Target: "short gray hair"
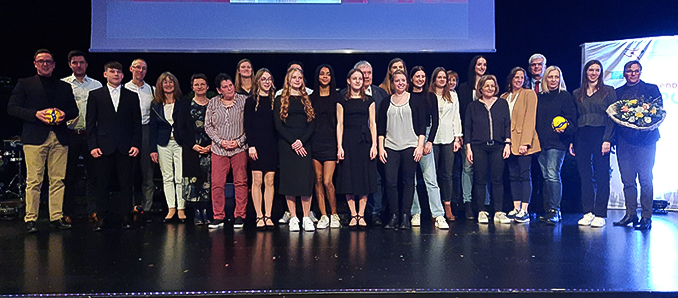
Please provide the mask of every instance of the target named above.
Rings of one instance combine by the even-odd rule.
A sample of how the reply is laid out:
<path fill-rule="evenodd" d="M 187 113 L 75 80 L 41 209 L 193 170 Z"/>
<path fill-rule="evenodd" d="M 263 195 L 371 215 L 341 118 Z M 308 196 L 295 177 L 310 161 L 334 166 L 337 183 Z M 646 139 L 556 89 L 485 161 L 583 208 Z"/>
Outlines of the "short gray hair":
<path fill-rule="evenodd" d="M 533 60 L 538 59 L 543 59 L 543 65 L 546 65 L 547 60 L 545 56 L 543 54 L 539 53 L 536 53 L 529 57 L 528 64 L 531 64 Z"/>
<path fill-rule="evenodd" d="M 365 60 L 361 60 L 355 64 L 354 67 L 355 68 L 357 69 L 361 67 L 362 66 L 367 66 L 371 68 L 372 68 L 371 64 L 367 61 Z"/>

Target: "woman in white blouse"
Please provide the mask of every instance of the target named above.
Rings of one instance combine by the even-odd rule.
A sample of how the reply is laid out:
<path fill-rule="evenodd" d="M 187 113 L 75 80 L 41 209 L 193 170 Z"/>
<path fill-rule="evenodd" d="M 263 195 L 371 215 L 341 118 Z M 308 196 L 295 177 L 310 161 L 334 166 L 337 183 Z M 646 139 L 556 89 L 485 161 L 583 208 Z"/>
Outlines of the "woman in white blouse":
<path fill-rule="evenodd" d="M 433 71 L 431 80 L 433 83 L 430 88 L 431 93 L 436 94 L 438 106 L 439 128 L 433 143 L 433 154 L 435 158 L 435 164 L 440 182 L 443 204 L 447 220 L 455 221 L 451 206 L 453 200 L 456 205 L 458 202 L 458 197 L 454 194 L 453 187 L 453 169 L 455 156 L 454 155 L 461 147 L 462 128 L 459 107 L 459 102 L 457 94 L 455 90 L 458 76 L 455 72 L 446 72 L 444 68 L 438 67 Z M 452 78 L 447 76 L 452 73 Z"/>

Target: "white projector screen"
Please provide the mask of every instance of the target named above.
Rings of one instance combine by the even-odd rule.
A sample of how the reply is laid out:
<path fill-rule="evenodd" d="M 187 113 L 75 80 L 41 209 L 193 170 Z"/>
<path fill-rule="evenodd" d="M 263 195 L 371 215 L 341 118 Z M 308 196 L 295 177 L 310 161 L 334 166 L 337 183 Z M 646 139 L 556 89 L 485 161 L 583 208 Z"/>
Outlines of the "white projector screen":
<path fill-rule="evenodd" d="M 494 0 L 231 0 L 92 0 L 91 52 L 317 52 L 332 53 L 377 52 L 495 52 Z"/>

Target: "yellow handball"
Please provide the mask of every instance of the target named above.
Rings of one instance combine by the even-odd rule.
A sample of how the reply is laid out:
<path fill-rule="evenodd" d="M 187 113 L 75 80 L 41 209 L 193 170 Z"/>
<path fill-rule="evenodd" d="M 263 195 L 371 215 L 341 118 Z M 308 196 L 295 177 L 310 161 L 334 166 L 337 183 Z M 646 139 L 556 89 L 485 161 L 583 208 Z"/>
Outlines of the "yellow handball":
<path fill-rule="evenodd" d="M 565 131 L 565 130 L 569 124 L 568 120 L 565 118 L 561 116 L 557 116 L 553 118 L 552 123 L 552 128 L 557 132 L 561 132 Z"/>
<path fill-rule="evenodd" d="M 61 120 L 63 116 L 61 112 L 59 110 L 53 109 L 49 109 L 48 108 L 46 117 L 50 122 L 51 123 L 57 123 Z"/>

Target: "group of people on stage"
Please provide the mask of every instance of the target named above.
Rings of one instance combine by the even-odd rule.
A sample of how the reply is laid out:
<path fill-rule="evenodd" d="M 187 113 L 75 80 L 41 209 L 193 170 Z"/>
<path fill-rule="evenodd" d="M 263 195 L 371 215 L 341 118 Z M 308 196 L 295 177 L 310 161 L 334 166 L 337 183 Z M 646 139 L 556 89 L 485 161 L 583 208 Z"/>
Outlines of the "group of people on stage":
<path fill-rule="evenodd" d="M 287 210 L 278 223 L 289 223 L 289 231 L 341 228 L 336 193 L 344 195 L 350 211 L 349 227 L 366 227 L 369 221 L 386 229 L 406 229 L 421 225 L 421 209 L 414 175 L 420 166 L 434 226 L 443 230 L 460 215 L 483 224 L 529 223 L 528 208 L 532 194 L 531 167 L 533 158 L 537 158 L 544 178 L 544 216 L 540 219 L 552 225 L 561 221 L 560 204 L 562 195 L 561 168 L 567 151 L 576 158 L 581 181 L 584 216 L 577 223 L 582 226 L 605 227 L 609 192 L 610 147 L 616 143 L 628 214 L 614 225 L 634 225 L 638 230 L 651 228 L 652 170 L 659 131 L 640 132 L 615 125 L 605 110 L 619 98 L 662 98 L 657 86 L 640 81 L 641 64 L 632 60 L 624 66 L 625 85 L 616 89 L 604 84 L 602 64 L 595 59 L 585 64 L 580 88 L 568 93 L 560 67 L 546 65 L 546 57 L 538 53 L 530 56 L 528 70 L 516 66 L 509 73 L 503 94 L 495 76 L 487 73 L 487 59 L 479 54 L 469 63 L 468 80 L 458 85 L 458 73 L 438 66 L 431 73 L 417 65 L 408 70 L 404 60 L 397 58 L 388 63 L 387 75 L 379 86 L 373 84 L 372 65 L 362 59 L 346 74 L 346 88 L 339 91 L 333 67 L 325 63 L 316 68 L 311 89 L 306 84 L 302 62 L 290 62 L 280 90 L 276 89 L 271 71 L 262 67 L 255 72 L 251 60 L 243 59 L 237 65 L 235 78 L 220 72 L 213 81 L 219 95 L 208 97 L 209 79 L 203 74 L 194 74 L 190 79 L 192 93 L 184 97 L 177 77 L 168 71 L 161 74 L 153 87 L 144 81 L 148 67 L 144 59 L 134 59 L 129 68 L 133 78 L 123 86 L 123 65 L 115 61 L 104 64 L 105 85 L 87 76 L 86 53 L 71 50 L 67 60 L 74 74 L 60 80 L 51 76 L 56 63 L 51 52 L 41 49 L 33 56 L 38 75 L 18 81 L 8 104 L 8 113 L 25 120 L 22 134 L 27 170 L 26 223 L 28 233 L 36 232 L 41 185 L 47 162 L 51 226 L 60 229 L 71 228 L 77 179 L 75 172 L 80 156 L 85 160 L 87 211 L 97 230 L 120 225 L 130 227 L 135 161 L 139 158 L 144 199 L 137 211 L 150 210 L 153 197 L 153 163 L 159 164 L 168 211 L 164 219 L 186 221 L 187 202 L 193 204 L 195 223 L 219 229 L 227 219 L 225 187 L 228 174 L 232 171 L 235 197 L 234 228 L 243 228 L 248 200 L 248 168 L 251 173 L 251 196 L 256 215 L 255 226 L 260 229 L 275 226 L 271 212 L 275 193 L 286 196 Z M 505 213 L 503 175 L 507 165 L 513 206 Z M 641 185 L 642 220 L 637 219 L 636 176 Z M 317 220 L 310 207 L 315 193 L 321 217 Z M 119 186 L 118 197 L 110 197 L 109 186 L 115 180 Z M 461 178 L 461 198 L 456 194 L 455 177 Z M 460 172 L 455 173 L 455 156 L 461 156 Z M 300 196 L 302 215 L 297 214 L 296 198 Z M 383 204 L 388 204 L 387 216 L 381 217 Z M 554 127 L 554 118 L 564 119 Z"/>

